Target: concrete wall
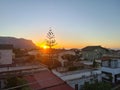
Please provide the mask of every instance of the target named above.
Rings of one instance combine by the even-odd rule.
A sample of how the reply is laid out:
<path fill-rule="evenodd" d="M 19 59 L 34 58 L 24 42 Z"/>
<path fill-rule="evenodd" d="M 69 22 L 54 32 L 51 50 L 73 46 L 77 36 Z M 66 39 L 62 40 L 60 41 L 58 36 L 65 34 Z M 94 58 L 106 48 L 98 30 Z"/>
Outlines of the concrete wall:
<path fill-rule="evenodd" d="M 1 65 L 8 64 L 12 64 L 12 50 L 0 50 L 0 63 Z"/>
<path fill-rule="evenodd" d="M 112 75 L 119 74 L 120 72 L 120 68 L 112 68 L 106 67 L 102 67 L 101 70 L 102 71 L 110 73 L 114 74 Z"/>
<path fill-rule="evenodd" d="M 52 70 L 53 73 L 66 82 L 67 82 L 67 85 L 68 83 L 71 87 L 75 88 L 75 85 L 78 84 L 78 90 L 80 90 L 80 89 L 84 84 L 86 82 L 94 83 L 94 79 L 95 81 L 97 79 L 100 83 L 102 81 L 101 77 L 102 77 L 101 71 L 99 70 L 85 70 L 75 71 L 63 73 L 57 72 L 56 70 Z"/>
<path fill-rule="evenodd" d="M 94 79 L 95 80 L 99 80 L 97 81 L 99 82 L 103 81 L 101 79 L 101 75 L 98 75 L 95 79 L 92 75 L 91 77 L 80 78 L 72 80 L 66 81 L 68 85 L 69 84 L 71 87 L 75 88 L 75 85 L 78 84 L 78 90 L 81 90 L 82 86 L 86 83 L 84 82 L 95 83 Z"/>

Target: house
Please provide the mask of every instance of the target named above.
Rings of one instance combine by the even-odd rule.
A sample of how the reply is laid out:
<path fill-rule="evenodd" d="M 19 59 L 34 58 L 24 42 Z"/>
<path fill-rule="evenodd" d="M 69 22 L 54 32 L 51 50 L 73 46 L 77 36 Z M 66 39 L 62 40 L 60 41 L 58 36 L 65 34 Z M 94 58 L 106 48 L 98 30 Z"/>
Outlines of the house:
<path fill-rule="evenodd" d="M 84 69 L 76 71 L 73 71 L 61 73 L 57 71 L 54 69 L 53 68 L 52 72 L 66 82 L 68 83 L 66 84 L 68 84 L 76 90 L 81 90 L 82 86 L 87 82 L 91 83 L 95 83 L 95 81 L 101 82 L 101 71 L 96 69 L 97 70 L 89 69 Z"/>
<path fill-rule="evenodd" d="M 101 58 L 103 54 L 105 54 L 109 52 L 109 50 L 100 46 L 88 46 L 82 49 L 82 57 L 84 60 L 88 60 L 93 61 L 93 60 Z"/>
<path fill-rule="evenodd" d="M 115 84 L 120 82 L 120 57 L 115 57 L 105 56 L 103 57 L 102 58 L 102 64 L 101 68 L 102 76 L 102 80 L 108 82 Z"/>
<path fill-rule="evenodd" d="M 5 44 L 0 44 L 0 65 L 5 65 L 14 63 L 12 61 L 13 51 L 12 53 L 13 47 L 13 45 Z"/>

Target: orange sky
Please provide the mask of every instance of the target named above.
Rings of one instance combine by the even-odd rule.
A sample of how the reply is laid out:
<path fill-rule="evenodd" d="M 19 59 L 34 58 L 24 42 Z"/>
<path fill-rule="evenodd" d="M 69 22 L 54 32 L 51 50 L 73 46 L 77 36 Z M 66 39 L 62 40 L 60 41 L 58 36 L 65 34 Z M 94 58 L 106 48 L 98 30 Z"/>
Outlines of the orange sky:
<path fill-rule="evenodd" d="M 111 43 L 102 43 L 104 44 L 100 43 L 89 43 L 81 42 L 80 44 L 73 42 L 75 41 L 69 42 L 65 41 L 63 42 L 59 42 L 56 46 L 55 44 L 54 48 L 82 48 L 88 46 L 93 46 L 97 45 L 95 46 L 100 45 L 103 47 L 110 48 L 117 48 L 120 46 L 118 45 L 113 45 L 113 47 Z M 40 43 L 42 42 L 35 42 L 36 45 L 42 47 L 46 46 L 45 42 Z"/>
<path fill-rule="evenodd" d="M 55 35 L 56 40 L 58 44 L 56 47 L 61 48 L 81 48 L 86 46 L 95 45 L 100 45 L 104 47 L 111 48 L 120 48 L 120 0 L 53 0 L 35 0 L 37 1 L 31 0 L 0 0 L 0 35 L 18 37 L 32 40 L 33 42 L 38 44 L 39 42 L 39 47 L 45 41 L 47 32 L 49 31 L 49 27 L 52 27 L 53 32 Z"/>

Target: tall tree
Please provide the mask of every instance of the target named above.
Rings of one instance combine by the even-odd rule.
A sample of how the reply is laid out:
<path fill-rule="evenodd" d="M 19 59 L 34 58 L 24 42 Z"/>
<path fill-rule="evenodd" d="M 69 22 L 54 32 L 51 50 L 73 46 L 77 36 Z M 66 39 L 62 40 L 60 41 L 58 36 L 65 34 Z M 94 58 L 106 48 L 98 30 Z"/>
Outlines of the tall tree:
<path fill-rule="evenodd" d="M 53 56 L 54 52 L 53 51 L 53 46 L 55 46 L 57 44 L 55 38 L 55 36 L 51 29 L 51 27 L 47 34 L 46 44 L 49 48 L 49 60 L 52 62 L 51 67 L 51 68 L 54 67 L 54 63 L 55 63 Z"/>
<path fill-rule="evenodd" d="M 46 44 L 51 50 L 52 48 L 52 47 L 56 45 L 55 35 L 53 33 L 51 29 L 51 27 L 49 31 L 47 34 Z"/>
<path fill-rule="evenodd" d="M 97 63 L 94 58 L 93 65 L 92 65 L 95 69 L 97 67 Z"/>

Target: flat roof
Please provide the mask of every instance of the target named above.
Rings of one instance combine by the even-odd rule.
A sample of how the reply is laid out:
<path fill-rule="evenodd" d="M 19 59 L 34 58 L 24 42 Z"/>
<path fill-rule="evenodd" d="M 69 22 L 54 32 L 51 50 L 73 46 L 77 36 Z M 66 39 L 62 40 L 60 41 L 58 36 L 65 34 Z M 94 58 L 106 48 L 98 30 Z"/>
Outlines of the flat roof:
<path fill-rule="evenodd" d="M 101 70 L 97 69 L 99 70 L 89 69 L 85 69 L 87 70 L 81 70 L 68 72 L 64 73 L 60 73 L 55 70 L 53 70 L 53 74 L 54 73 L 61 78 L 61 79 L 65 81 L 74 80 L 82 77 L 83 76 L 90 76 L 92 72 L 92 74 L 101 74 Z"/>

